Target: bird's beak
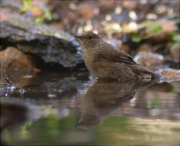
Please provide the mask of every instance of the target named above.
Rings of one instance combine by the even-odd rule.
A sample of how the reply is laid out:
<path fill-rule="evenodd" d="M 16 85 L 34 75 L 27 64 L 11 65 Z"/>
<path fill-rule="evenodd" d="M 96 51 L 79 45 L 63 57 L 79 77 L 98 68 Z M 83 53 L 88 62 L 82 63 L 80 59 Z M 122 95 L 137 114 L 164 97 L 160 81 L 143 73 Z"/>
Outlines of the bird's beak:
<path fill-rule="evenodd" d="M 77 34 L 74 36 L 79 39 L 82 39 L 82 36 Z"/>

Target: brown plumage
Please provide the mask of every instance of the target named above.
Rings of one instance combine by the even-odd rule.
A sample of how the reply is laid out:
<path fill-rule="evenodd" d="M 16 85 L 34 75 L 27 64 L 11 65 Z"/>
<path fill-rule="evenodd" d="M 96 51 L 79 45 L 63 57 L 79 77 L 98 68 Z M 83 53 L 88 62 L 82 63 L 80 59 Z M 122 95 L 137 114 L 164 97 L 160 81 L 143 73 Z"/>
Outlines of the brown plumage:
<path fill-rule="evenodd" d="M 122 51 L 116 49 L 111 45 L 102 40 L 99 36 L 92 32 L 86 32 L 81 35 L 77 35 L 75 36 L 79 41 L 82 46 L 82 49 L 84 61 L 86 66 L 93 74 L 99 78 L 107 79 L 128 80 L 128 79 L 143 78 L 149 79 L 154 78 L 158 78 L 159 76 L 152 72 L 144 68 L 133 60 L 132 57 Z"/>
<path fill-rule="evenodd" d="M 93 127 L 98 124 L 109 115 L 113 115 L 117 112 L 114 111 L 121 111 L 125 106 L 120 107 L 126 103 L 129 103 L 129 99 L 130 101 L 136 93 L 137 92 L 139 92 L 149 86 L 150 86 L 156 82 L 154 80 L 145 82 L 141 79 L 137 79 L 133 80 L 134 79 L 126 81 L 118 82 L 97 82 L 90 87 L 86 93 L 84 97 L 84 99 L 82 105 L 81 117 L 78 124 L 78 127 L 84 129 L 88 129 Z"/>

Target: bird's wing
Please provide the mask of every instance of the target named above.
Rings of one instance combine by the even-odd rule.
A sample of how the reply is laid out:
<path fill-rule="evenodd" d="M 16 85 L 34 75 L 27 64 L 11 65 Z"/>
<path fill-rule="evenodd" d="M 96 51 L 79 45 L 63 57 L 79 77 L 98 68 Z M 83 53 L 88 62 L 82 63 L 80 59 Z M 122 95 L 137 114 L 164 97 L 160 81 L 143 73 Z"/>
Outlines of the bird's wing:
<path fill-rule="evenodd" d="M 102 60 L 106 61 L 115 62 L 121 63 L 132 64 L 137 64 L 132 58 L 132 57 L 125 53 L 116 49 L 112 46 L 109 44 L 108 43 L 109 47 L 108 45 L 108 50 L 103 49 L 97 52 L 99 53 L 96 53 L 96 57 L 94 58 L 96 58 L 95 62 L 104 61 Z"/>

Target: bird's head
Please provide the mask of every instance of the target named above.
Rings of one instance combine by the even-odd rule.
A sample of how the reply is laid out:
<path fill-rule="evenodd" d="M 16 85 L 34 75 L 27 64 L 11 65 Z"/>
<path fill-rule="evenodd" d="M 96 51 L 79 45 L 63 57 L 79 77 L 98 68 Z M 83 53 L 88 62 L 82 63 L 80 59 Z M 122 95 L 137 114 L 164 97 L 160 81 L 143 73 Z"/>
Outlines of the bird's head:
<path fill-rule="evenodd" d="M 85 32 L 80 35 L 75 35 L 75 36 L 78 40 L 82 46 L 82 47 L 87 49 L 92 48 L 93 48 L 99 43 L 100 39 L 100 37 L 96 34 L 92 32 L 88 32 L 90 31 L 86 32 Z"/>

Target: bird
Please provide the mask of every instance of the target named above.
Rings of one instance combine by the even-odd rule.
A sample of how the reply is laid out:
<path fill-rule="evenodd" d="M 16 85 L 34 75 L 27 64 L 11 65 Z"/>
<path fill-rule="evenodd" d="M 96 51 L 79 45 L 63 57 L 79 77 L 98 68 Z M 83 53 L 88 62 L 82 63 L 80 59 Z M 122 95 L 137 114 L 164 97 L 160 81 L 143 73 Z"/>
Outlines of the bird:
<path fill-rule="evenodd" d="M 90 129 L 97 125 L 98 124 L 108 116 L 113 115 L 114 115 L 118 112 L 114 112 L 117 111 L 122 112 L 125 106 L 121 106 L 123 105 L 131 100 L 137 92 L 141 92 L 142 91 L 149 86 L 154 85 L 152 84 L 157 83 L 153 80 L 147 81 L 145 82 L 142 80 L 133 79 L 131 80 L 119 82 L 114 81 L 110 82 L 103 82 L 105 81 L 96 82 L 89 88 L 84 96 L 84 99 L 82 103 L 81 117 L 78 123 L 77 128 L 84 129 Z"/>
<path fill-rule="evenodd" d="M 86 31 L 88 32 L 84 32 L 81 34 L 76 34 L 75 37 L 79 42 L 82 46 L 82 51 L 84 62 L 87 68 L 99 79 L 109 79 L 123 81 L 133 79 L 156 79 L 160 78 L 160 76 L 147 69 L 146 69 L 142 66 L 136 63 L 131 56 L 122 51 L 115 48 L 115 47 L 101 39 L 100 36 L 90 31 Z"/>

